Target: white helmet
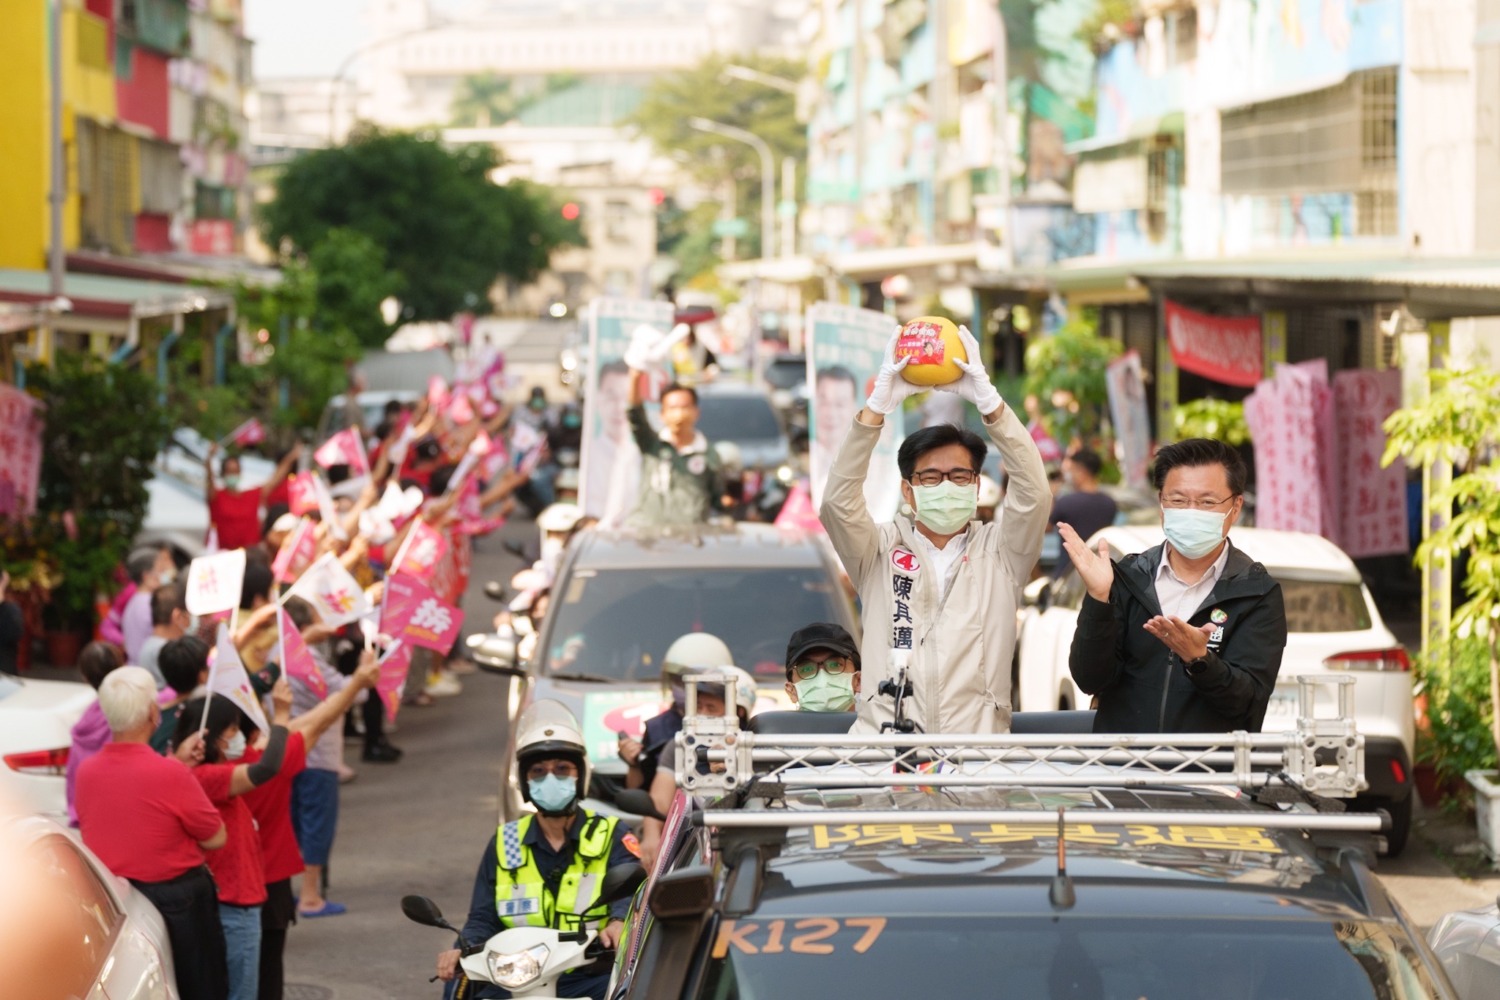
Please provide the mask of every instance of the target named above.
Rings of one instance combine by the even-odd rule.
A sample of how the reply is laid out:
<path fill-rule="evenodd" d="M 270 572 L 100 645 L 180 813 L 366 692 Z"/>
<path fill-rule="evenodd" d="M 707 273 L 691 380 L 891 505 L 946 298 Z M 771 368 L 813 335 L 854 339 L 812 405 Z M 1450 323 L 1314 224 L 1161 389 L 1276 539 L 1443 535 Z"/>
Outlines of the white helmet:
<path fill-rule="evenodd" d="M 691 632 L 680 637 L 672 643 L 663 657 L 662 680 L 664 688 L 669 688 L 675 683 L 679 683 L 684 674 L 699 670 L 733 666 L 733 656 L 726 644 L 716 636 L 705 632 Z"/>
<path fill-rule="evenodd" d="M 979 481 L 977 507 L 997 507 L 1001 500 L 1001 492 L 998 482 L 986 475 L 981 475 Z"/>
<path fill-rule="evenodd" d="M 713 448 L 719 458 L 721 464 L 726 471 L 737 473 L 743 469 L 744 463 L 742 454 L 738 445 L 731 441 L 723 440 L 714 443 Z"/>
<path fill-rule="evenodd" d="M 572 761 L 579 770 L 577 799 L 585 797 L 589 785 L 590 771 L 585 742 L 576 719 L 566 706 L 556 700 L 544 699 L 535 702 L 522 712 L 517 724 L 517 778 L 523 800 L 531 802 L 526 773 L 534 761 L 545 759 L 562 759 Z"/>
<path fill-rule="evenodd" d="M 542 531 L 552 533 L 565 533 L 571 531 L 584 516 L 584 512 L 577 504 L 563 502 L 551 504 L 537 516 L 536 525 Z"/>

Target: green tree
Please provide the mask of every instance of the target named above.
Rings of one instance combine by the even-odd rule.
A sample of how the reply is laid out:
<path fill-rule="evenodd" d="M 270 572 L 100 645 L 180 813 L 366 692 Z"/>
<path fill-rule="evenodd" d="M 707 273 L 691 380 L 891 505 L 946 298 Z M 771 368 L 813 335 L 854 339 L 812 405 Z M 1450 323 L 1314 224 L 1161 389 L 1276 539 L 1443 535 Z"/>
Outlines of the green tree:
<path fill-rule="evenodd" d="M 37 515 L 62 579 L 52 594 L 50 616 L 57 623 L 73 628 L 90 623 L 96 593 L 108 588 L 113 569 L 123 559 L 145 516 L 148 500 L 146 484 L 153 476 L 151 465 L 170 431 L 166 409 L 159 404 L 154 380 L 136 368 L 106 364 L 95 356 L 81 352 L 58 352 L 53 368 L 38 364 L 28 368 L 26 389 L 46 405 Z"/>
<path fill-rule="evenodd" d="M 393 332 L 381 315 L 381 303 L 389 296 L 400 296 L 402 292 L 400 277 L 387 269 L 385 250 L 365 233 L 349 228 L 335 228 L 308 251 L 308 262 L 316 281 L 316 315 L 321 326 L 344 329 L 364 348 L 380 348 Z"/>
<path fill-rule="evenodd" d="M 1492 743 L 1500 747 L 1500 646 L 1500 372 L 1476 366 L 1429 372 L 1431 391 L 1426 401 L 1398 411 L 1386 420 L 1387 446 L 1383 461 L 1388 465 L 1401 456 L 1414 465 L 1444 467 L 1462 463 L 1465 470 L 1430 499 L 1430 511 L 1452 513 L 1448 523 L 1420 545 L 1415 556 L 1422 568 L 1453 567 L 1459 555 L 1467 552 L 1469 558 L 1464 588 L 1468 599 L 1453 614 L 1451 639 L 1458 644 L 1476 637 L 1486 641 L 1489 656 L 1490 736 Z"/>
<path fill-rule="evenodd" d="M 797 119 L 795 96 L 775 87 L 725 77 L 730 58 L 715 54 L 692 68 L 656 78 L 628 123 L 639 129 L 662 154 L 676 158 L 693 178 L 706 185 L 721 185 L 727 176 L 735 181 L 738 211 L 743 217 L 759 220 L 761 161 L 751 145 L 692 129 L 687 121 L 696 116 L 749 131 L 768 143 L 776 170 L 785 156 L 804 161 L 806 152 L 806 129 Z M 800 62 L 769 56 L 734 56 L 733 63 L 794 82 L 805 74 L 805 66 Z M 701 253 L 700 241 L 690 241 L 685 230 L 679 243 L 665 249 L 680 262 L 682 279 L 688 279 L 717 262 Z M 758 253 L 760 235 L 754 226 L 747 253 Z"/>
<path fill-rule="evenodd" d="M 1250 443 L 1251 437 L 1245 418 L 1243 403 L 1207 398 L 1182 403 L 1172 409 L 1172 419 L 1176 439 L 1205 438 L 1221 441 L 1237 447 Z"/>
<path fill-rule="evenodd" d="M 489 179 L 498 162 L 494 149 L 486 146 L 445 147 L 432 137 L 370 128 L 357 131 L 346 145 L 307 153 L 288 166 L 277 183 L 275 198 L 262 210 L 268 242 L 296 254 L 308 255 L 336 229 L 361 233 L 385 254 L 386 268 L 401 285 L 404 318 L 414 320 L 447 319 L 460 310 L 487 311 L 489 290 L 499 278 L 529 282 L 547 265 L 552 250 L 566 242 L 579 242 L 576 227 L 569 227 L 545 189 L 517 182 L 500 187 Z"/>
<path fill-rule="evenodd" d="M 1055 333 L 1033 339 L 1025 351 L 1026 380 L 1024 388 L 1027 395 L 1035 395 L 1045 409 L 1050 408 L 1053 435 L 1066 448 L 1075 437 L 1086 441 L 1098 434 L 1108 400 L 1105 368 L 1120 354 L 1120 343 L 1097 336 L 1097 316 L 1085 316 L 1070 321 Z"/>
<path fill-rule="evenodd" d="M 514 91 L 512 79 L 492 72 L 465 75 L 456 87 L 450 110 L 450 125 L 484 128 L 505 123 L 515 117 L 518 112 L 518 97 Z"/>

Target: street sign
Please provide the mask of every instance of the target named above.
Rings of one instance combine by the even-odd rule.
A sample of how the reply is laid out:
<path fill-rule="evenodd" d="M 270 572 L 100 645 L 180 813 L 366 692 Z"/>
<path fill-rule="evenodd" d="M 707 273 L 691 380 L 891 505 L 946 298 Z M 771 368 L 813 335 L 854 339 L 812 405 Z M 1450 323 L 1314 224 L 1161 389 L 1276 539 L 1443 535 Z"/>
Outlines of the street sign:
<path fill-rule="evenodd" d="M 738 239 L 746 237 L 749 232 L 749 224 L 745 218 L 736 218 L 715 220 L 712 227 L 712 235 L 719 238 L 731 237 Z"/>

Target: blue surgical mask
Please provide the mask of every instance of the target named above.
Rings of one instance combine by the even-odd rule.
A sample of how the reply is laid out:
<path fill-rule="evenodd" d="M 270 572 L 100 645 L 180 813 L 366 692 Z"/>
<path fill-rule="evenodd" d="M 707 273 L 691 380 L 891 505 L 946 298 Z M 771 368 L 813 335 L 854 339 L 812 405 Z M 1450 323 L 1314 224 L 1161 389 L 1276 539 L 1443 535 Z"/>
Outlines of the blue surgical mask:
<path fill-rule="evenodd" d="M 242 731 L 236 729 L 231 736 L 229 742 L 224 751 L 227 760 L 239 760 L 244 756 L 246 748 L 246 739 Z"/>
<path fill-rule="evenodd" d="M 1201 558 L 1211 552 L 1223 541 L 1227 515 L 1205 510 L 1167 508 L 1163 510 L 1163 528 L 1166 539 L 1179 554 L 1190 559 Z"/>
<path fill-rule="evenodd" d="M 543 813 L 562 813 L 572 804 L 576 797 L 577 789 L 577 777 L 564 778 L 550 774 L 540 779 L 532 779 L 528 781 L 528 789 L 531 800 Z"/>

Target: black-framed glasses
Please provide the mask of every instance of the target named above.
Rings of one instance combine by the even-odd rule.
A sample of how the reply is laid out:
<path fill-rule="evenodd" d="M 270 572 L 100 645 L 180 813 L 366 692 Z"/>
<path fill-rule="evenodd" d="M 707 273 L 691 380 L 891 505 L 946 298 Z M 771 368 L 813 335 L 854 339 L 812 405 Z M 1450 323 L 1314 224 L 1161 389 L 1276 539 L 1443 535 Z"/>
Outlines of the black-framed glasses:
<path fill-rule="evenodd" d="M 910 480 L 915 484 L 929 487 L 938 485 L 945 480 L 959 486 L 964 487 L 973 485 L 978 481 L 979 473 L 971 469 L 963 468 L 958 468 L 945 471 L 933 469 L 923 470 L 914 473 Z"/>
<path fill-rule="evenodd" d="M 557 762 L 533 764 L 527 771 L 527 780 L 541 780 L 550 775 L 563 779 L 572 778 L 577 778 L 579 774 L 578 768 L 572 762 L 561 761 Z"/>
<path fill-rule="evenodd" d="M 853 661 L 849 657 L 835 656 L 821 661 L 809 659 L 802 660 L 792 666 L 793 673 L 797 679 L 810 679 L 816 675 L 819 670 L 832 674 L 841 674 L 851 672 L 853 668 Z"/>
<path fill-rule="evenodd" d="M 1217 500 L 1209 498 L 1193 498 L 1173 495 L 1175 496 L 1160 496 L 1160 504 L 1165 509 L 1194 509 L 1206 511 L 1211 511 L 1234 499 L 1234 494 Z"/>

